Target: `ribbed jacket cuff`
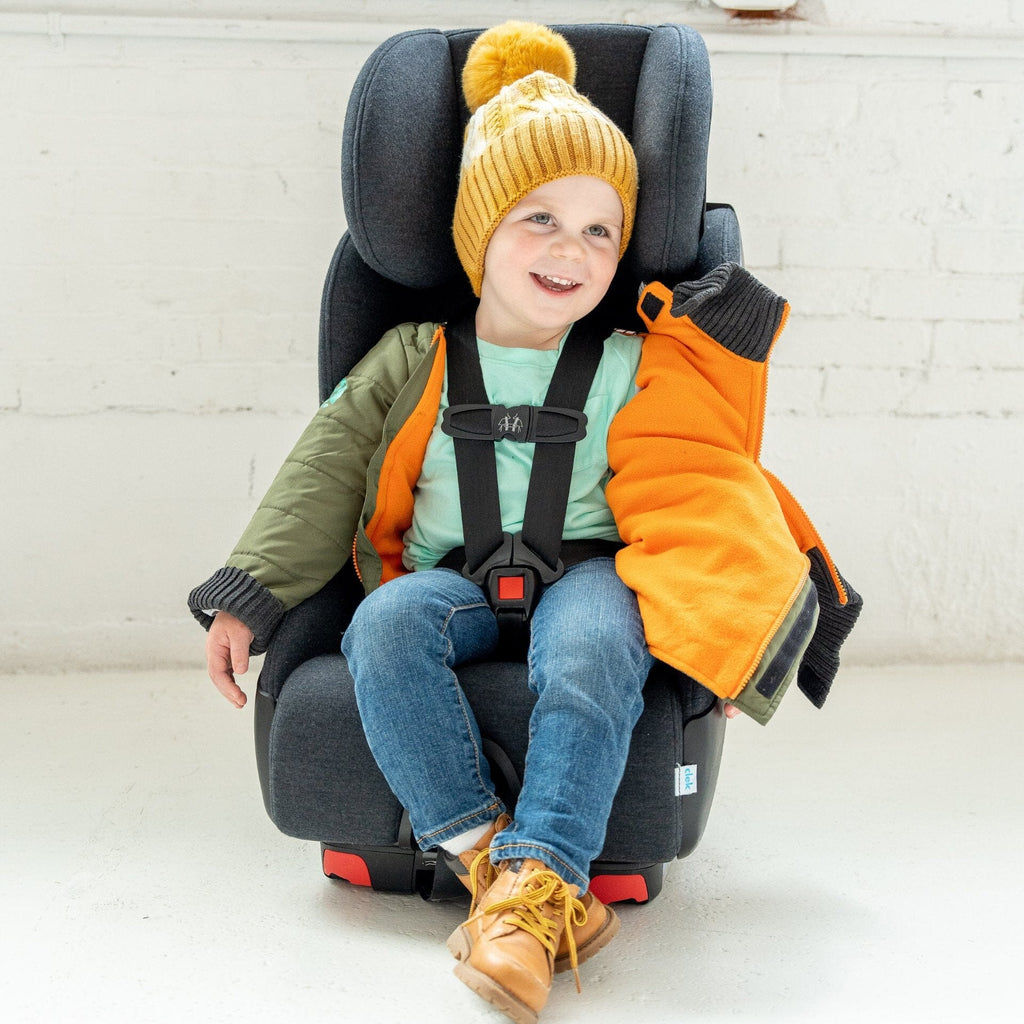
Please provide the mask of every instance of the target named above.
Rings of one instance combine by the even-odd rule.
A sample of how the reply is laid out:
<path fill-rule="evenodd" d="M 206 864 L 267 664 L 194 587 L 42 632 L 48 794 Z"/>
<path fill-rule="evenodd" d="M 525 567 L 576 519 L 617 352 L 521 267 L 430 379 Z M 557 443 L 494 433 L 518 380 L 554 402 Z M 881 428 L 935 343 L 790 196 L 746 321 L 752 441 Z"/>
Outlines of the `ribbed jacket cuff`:
<path fill-rule="evenodd" d="M 697 281 L 679 283 L 673 290 L 672 315 L 678 317 L 688 316 L 695 325 L 720 344 L 735 354 L 752 361 L 762 362 L 766 360 L 785 313 L 786 300 L 776 294 L 736 263 L 724 263 Z"/>
<path fill-rule="evenodd" d="M 819 619 L 813 638 L 804 656 L 798 678 L 798 686 L 816 707 L 822 708 L 840 666 L 840 649 L 855 625 L 863 606 L 862 598 L 840 574 L 847 596 L 846 605 L 840 604 L 826 563 L 818 548 L 811 548 L 807 553 L 811 563 L 811 578 L 817 589 L 819 601 Z"/>
<path fill-rule="evenodd" d="M 190 593 L 188 603 L 193 616 L 208 630 L 217 611 L 225 611 L 239 619 L 252 631 L 254 638 L 249 651 L 254 655 L 264 653 L 284 613 L 284 606 L 269 590 L 244 570 L 229 566 L 220 569 Z"/>

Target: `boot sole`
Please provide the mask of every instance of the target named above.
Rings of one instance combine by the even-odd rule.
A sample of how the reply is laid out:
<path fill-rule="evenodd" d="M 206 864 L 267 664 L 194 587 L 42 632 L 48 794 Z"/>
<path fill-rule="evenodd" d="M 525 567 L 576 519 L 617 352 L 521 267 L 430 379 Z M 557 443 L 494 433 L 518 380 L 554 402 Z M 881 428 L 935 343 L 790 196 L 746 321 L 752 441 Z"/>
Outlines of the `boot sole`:
<path fill-rule="evenodd" d="M 453 969 L 456 977 L 482 998 L 503 1012 L 518 1024 L 538 1024 L 538 1013 L 510 993 L 491 978 L 465 962 L 461 962 Z"/>

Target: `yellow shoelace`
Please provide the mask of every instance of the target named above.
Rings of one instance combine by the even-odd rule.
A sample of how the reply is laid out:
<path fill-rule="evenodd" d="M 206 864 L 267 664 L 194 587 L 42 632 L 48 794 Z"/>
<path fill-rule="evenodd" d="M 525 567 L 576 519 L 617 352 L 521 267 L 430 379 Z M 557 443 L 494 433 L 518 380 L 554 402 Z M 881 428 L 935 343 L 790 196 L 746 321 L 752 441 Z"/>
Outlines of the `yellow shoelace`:
<path fill-rule="evenodd" d="M 553 918 L 545 915 L 542 909 L 550 902 L 558 907 L 565 922 L 564 931 L 569 949 L 570 962 L 575 976 L 577 991 L 581 991 L 574 929 L 586 924 L 587 912 L 582 902 L 573 895 L 567 883 L 554 872 L 547 870 L 537 872 L 529 878 L 520 892 L 485 907 L 482 912 L 488 915 L 511 911 L 510 922 L 539 940 L 554 957 L 557 951 L 558 914 Z"/>
<path fill-rule="evenodd" d="M 479 898 L 494 882 L 500 870 L 490 861 L 490 848 L 485 848 L 479 852 L 474 859 L 470 868 L 471 896 L 470 917 L 476 911 Z M 482 893 L 480 882 L 480 865 L 486 859 L 486 871 L 483 882 Z"/>

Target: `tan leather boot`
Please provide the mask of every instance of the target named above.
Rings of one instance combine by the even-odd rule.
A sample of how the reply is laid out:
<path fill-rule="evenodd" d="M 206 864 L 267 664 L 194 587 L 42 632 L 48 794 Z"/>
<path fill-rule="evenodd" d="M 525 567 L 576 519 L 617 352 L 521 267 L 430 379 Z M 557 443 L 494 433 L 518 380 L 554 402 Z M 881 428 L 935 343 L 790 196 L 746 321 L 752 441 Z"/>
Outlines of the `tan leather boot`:
<path fill-rule="evenodd" d="M 613 909 L 603 903 L 589 891 L 580 899 L 586 914 L 586 920 L 574 929 L 576 961 L 577 965 L 585 962 L 611 942 L 619 930 L 620 919 Z M 574 969 L 567 936 L 564 933 L 555 958 L 554 971 L 560 973 Z"/>
<path fill-rule="evenodd" d="M 495 835 L 506 828 L 511 822 L 511 816 L 502 812 L 474 848 L 457 855 L 443 853 L 444 860 L 450 869 L 471 894 L 472 898 L 470 916 L 475 911 L 479 898 L 490 886 L 498 874 L 498 867 L 491 863 L 489 857 L 490 847 Z"/>
<path fill-rule="evenodd" d="M 456 976 L 483 998 L 500 1009 L 518 1024 L 534 1024 L 548 997 L 555 969 L 556 955 L 564 934 L 568 946 L 569 966 L 575 970 L 578 962 L 574 930 L 586 924 L 587 912 L 577 896 L 578 888 L 567 883 L 540 861 L 526 859 L 518 871 L 508 868 L 501 873 L 480 902 L 472 929 L 475 935 L 468 953 L 455 968 Z"/>
<path fill-rule="evenodd" d="M 586 913 L 586 921 L 575 929 L 576 953 L 578 965 L 584 963 L 611 942 L 619 930 L 620 920 L 612 908 L 605 905 L 588 891 L 580 900 Z M 473 913 L 479 905 L 480 896 L 488 890 L 486 886 L 475 895 L 468 918 L 454 930 L 447 940 L 447 948 L 458 961 L 468 956 L 477 937 L 482 929 L 482 917 Z M 554 966 L 555 973 L 561 973 L 572 969 L 570 954 L 567 937 L 564 933 L 558 946 Z M 499 864 L 496 868 L 491 864 L 492 871 L 499 872 L 505 864 Z M 470 875 L 460 876 L 468 886 Z M 493 876 L 487 884 L 493 883 Z"/>

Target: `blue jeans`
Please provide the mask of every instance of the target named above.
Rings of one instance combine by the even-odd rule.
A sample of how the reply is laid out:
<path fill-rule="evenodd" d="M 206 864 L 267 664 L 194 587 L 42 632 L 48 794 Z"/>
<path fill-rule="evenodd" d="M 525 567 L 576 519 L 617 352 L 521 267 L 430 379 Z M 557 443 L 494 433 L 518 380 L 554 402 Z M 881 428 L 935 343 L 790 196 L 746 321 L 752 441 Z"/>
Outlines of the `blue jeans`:
<path fill-rule="evenodd" d="M 545 591 L 534 612 L 527 663 L 529 686 L 538 696 L 531 718 L 527 759 L 513 824 L 494 838 L 492 860 L 536 858 L 585 892 L 591 863 L 603 846 L 608 817 L 627 759 L 632 730 L 643 708 L 641 691 L 652 664 L 635 596 L 617 576 L 613 558 L 595 558 L 571 567 Z M 371 593 L 359 606 L 341 644 L 355 683 L 357 703 L 370 749 L 395 795 L 408 811 L 418 845 L 428 849 L 496 817 L 504 808 L 494 788 L 475 719 L 453 669 L 461 663 L 487 658 L 498 641 L 496 620 L 480 588 L 450 569 L 434 569 L 401 576 Z"/>

